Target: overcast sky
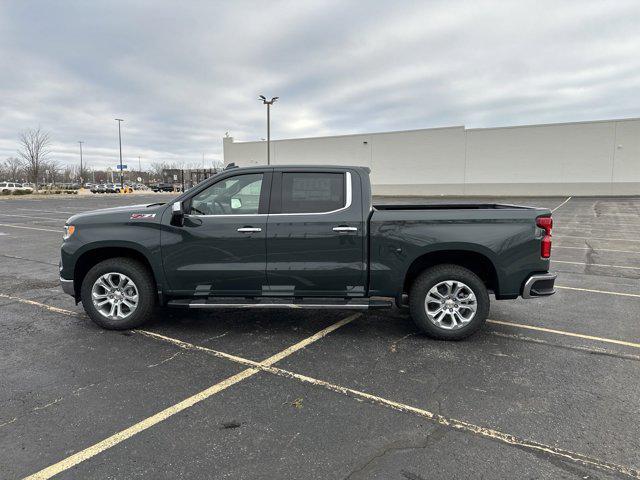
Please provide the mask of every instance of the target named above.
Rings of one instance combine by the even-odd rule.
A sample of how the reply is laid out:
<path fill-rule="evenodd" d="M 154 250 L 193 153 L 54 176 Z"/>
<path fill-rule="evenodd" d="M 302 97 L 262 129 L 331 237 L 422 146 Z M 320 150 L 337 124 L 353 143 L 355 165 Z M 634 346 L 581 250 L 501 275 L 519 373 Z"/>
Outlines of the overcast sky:
<path fill-rule="evenodd" d="M 41 125 L 54 139 L 53 156 L 62 163 L 78 162 L 78 140 L 85 140 L 85 158 L 91 167 L 115 166 L 117 155 L 117 117 L 123 118 L 123 152 L 126 163 L 136 165 L 139 154 L 144 166 L 157 161 L 193 163 L 204 160 L 207 167 L 222 156 L 222 137 L 227 130 L 238 141 L 265 138 L 265 112 L 256 95 L 281 96 L 272 111 L 272 139 L 459 125 L 475 127 L 633 117 L 640 117 L 640 1 L 580 1 L 416 2 L 382 1 L 201 2 L 179 1 L 6 1 L 0 2 L 0 160 L 16 154 L 18 132 Z"/>

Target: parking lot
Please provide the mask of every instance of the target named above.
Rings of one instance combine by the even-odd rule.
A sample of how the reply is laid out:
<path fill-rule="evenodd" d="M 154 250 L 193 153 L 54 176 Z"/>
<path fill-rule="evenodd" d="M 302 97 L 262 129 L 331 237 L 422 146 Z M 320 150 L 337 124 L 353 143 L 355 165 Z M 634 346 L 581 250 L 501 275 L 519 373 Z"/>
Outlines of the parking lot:
<path fill-rule="evenodd" d="M 170 200 L 169 194 L 0 199 L 0 352 L 0 478 L 109 478 L 279 478 L 419 479 L 460 478 L 640 478 L 640 197 L 503 198 L 498 201 L 555 208 L 552 270 L 558 273 L 558 291 L 552 298 L 493 302 L 488 322 L 480 333 L 463 342 L 437 342 L 418 334 L 407 313 L 397 310 L 365 312 L 228 310 L 212 312 L 161 310 L 142 331 L 111 332 L 97 328 L 58 286 L 58 261 L 63 222 L 75 212 L 110 206 Z"/>

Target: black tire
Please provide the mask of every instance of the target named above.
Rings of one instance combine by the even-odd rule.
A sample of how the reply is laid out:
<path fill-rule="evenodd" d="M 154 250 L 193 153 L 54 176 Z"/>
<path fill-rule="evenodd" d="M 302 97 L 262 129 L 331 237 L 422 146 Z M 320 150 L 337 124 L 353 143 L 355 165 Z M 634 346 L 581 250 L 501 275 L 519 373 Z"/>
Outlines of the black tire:
<path fill-rule="evenodd" d="M 155 284 L 151 273 L 145 265 L 134 259 L 122 257 L 105 260 L 97 264 L 88 271 L 83 280 L 81 287 L 81 300 L 84 308 L 89 317 L 98 325 L 106 329 L 115 330 L 123 330 L 136 328 L 148 321 L 152 314 L 156 301 Z M 109 272 L 120 273 L 130 278 L 138 289 L 138 303 L 136 308 L 126 319 L 114 319 L 101 314 L 92 302 L 92 287 L 99 277 Z"/>
<path fill-rule="evenodd" d="M 421 331 L 432 338 L 446 340 L 461 340 L 471 335 L 481 328 L 488 316 L 490 303 L 489 297 L 486 286 L 478 276 L 466 268 L 451 264 L 442 264 L 430 268 L 421 273 L 414 282 L 410 290 L 409 304 L 411 316 L 414 322 Z M 476 303 L 476 312 L 468 323 L 456 329 L 449 330 L 437 325 L 430 320 L 427 314 L 425 302 L 428 293 L 435 285 L 448 280 L 464 283 L 475 295 Z"/>

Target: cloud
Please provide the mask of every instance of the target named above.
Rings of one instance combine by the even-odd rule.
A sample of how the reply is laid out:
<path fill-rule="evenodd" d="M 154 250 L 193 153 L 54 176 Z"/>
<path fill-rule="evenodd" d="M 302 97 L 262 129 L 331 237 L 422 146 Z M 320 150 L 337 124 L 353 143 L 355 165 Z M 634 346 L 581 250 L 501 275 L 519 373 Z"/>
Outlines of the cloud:
<path fill-rule="evenodd" d="M 55 159 L 77 163 L 77 140 L 84 140 L 85 161 L 97 168 L 116 164 L 118 153 L 116 117 L 123 118 L 123 153 L 127 162 L 147 164 L 157 161 L 200 163 L 204 152 L 207 165 L 222 157 L 222 135 L 227 131 L 238 140 L 255 140 L 265 136 L 265 112 L 256 95 L 281 96 L 272 111 L 272 138 L 282 138 L 459 125 L 474 127 L 640 116 L 640 54 L 640 9 L 635 1 L 409 2 L 356 1 L 196 2 L 4 2 L 0 8 L 0 56 L 4 67 L 0 79 L 0 158 L 16 154 L 18 132 L 38 125 L 52 134 Z"/>

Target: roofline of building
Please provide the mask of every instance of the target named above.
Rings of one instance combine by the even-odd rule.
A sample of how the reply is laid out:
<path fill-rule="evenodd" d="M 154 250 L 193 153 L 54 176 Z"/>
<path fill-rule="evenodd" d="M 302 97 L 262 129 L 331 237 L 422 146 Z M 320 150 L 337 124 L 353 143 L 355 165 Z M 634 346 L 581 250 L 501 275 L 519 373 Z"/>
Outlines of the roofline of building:
<path fill-rule="evenodd" d="M 343 138 L 363 136 L 384 135 L 390 134 L 405 133 L 451 129 L 465 129 L 464 125 L 460 125 L 456 126 L 451 126 L 428 128 L 404 130 L 377 132 L 368 132 L 348 134 L 338 135 L 329 135 L 313 137 L 301 137 L 277 139 L 278 140 L 271 139 L 272 143 L 287 141 L 296 141 L 335 138 Z M 240 141 L 236 142 L 235 139 L 233 143 L 241 143 L 245 144 L 252 143 L 266 143 L 266 140 L 246 141 Z"/>
<path fill-rule="evenodd" d="M 462 129 L 466 131 L 480 131 L 506 129 L 540 127 L 561 126 L 616 122 L 639 121 L 640 117 L 632 117 L 628 118 L 620 118 L 568 122 L 532 124 L 515 125 L 511 126 L 467 128 L 463 125 L 448 126 L 416 129 L 375 132 L 368 132 L 338 135 L 329 135 L 314 137 L 307 137 L 287 138 L 271 140 L 272 143 L 282 142 L 312 140 L 317 140 L 333 138 L 342 138 L 383 135 L 393 134 L 410 133 L 451 129 Z M 250 144 L 252 143 L 261 144 L 266 142 L 266 140 L 248 141 L 237 141 L 233 140 L 233 144 Z"/>

